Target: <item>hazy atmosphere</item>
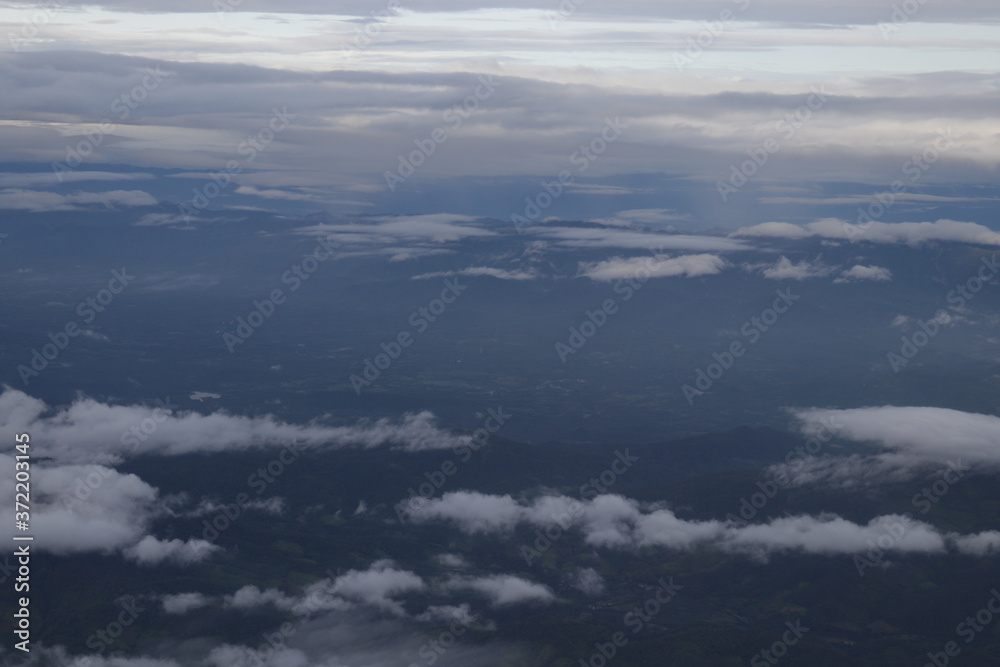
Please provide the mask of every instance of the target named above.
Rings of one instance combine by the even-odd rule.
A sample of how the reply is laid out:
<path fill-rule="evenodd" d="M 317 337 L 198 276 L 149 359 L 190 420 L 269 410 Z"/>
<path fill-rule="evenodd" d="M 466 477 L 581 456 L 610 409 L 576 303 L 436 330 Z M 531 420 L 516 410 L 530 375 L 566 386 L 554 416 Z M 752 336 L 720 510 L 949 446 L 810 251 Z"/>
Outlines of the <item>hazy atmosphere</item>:
<path fill-rule="evenodd" d="M 530 667 L 1000 664 L 1000 524 L 1000 227 L 995 216 L 1000 198 L 1000 6 L 991 1 L 634 0 L 350 1 L 179 0 L 0 2 L 0 434 L 0 513 L 13 538 L 0 558 L 1 664 L 64 667 Z"/>

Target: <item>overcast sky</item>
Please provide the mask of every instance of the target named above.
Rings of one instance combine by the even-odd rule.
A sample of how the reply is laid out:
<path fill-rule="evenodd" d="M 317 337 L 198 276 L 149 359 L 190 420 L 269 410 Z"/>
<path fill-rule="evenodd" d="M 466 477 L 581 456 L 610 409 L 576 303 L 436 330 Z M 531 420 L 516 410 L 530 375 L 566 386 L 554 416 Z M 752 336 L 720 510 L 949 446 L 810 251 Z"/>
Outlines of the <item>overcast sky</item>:
<path fill-rule="evenodd" d="M 950 194 L 950 205 L 990 199 L 1000 150 L 997 122 L 1000 10 L 991 1 L 926 2 L 910 14 L 888 1 L 835 3 L 780 0 L 728 0 L 719 2 L 554 0 L 320 2 L 310 1 L 201 0 L 86 3 L 62 0 L 54 10 L 41 3 L 0 2 L 0 206 L 14 210 L 49 210 L 82 204 L 51 197 L 92 193 L 97 204 L 148 206 L 149 197 L 173 203 L 192 200 L 211 174 L 238 164 L 239 171 L 208 208 L 250 206 L 279 211 L 327 210 L 348 213 L 456 213 L 506 218 L 566 169 L 573 181 L 545 214 L 611 218 L 622 210 L 663 209 L 647 222 L 695 227 L 848 216 L 858 203 L 831 200 L 832 192 L 863 199 L 903 178 L 910 197 Z M 767 158 L 735 193 L 719 191 L 747 159 L 767 148 Z M 893 210 L 916 222 L 938 219 L 938 201 Z M 911 181 L 905 166 L 937 143 L 939 155 Z M 56 181 L 50 163 L 62 162 L 72 169 Z M 81 149 L 79 162 L 66 148 Z"/>

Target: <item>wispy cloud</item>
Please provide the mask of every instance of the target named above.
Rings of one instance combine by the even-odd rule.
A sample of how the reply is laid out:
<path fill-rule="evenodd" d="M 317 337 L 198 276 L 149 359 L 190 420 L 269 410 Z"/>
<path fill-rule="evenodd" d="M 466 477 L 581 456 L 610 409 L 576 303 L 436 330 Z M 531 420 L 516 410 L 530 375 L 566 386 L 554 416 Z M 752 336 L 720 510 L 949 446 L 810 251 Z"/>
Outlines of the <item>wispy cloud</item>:
<path fill-rule="evenodd" d="M 841 240 L 858 240 L 876 243 L 898 243 L 914 245 L 931 241 L 956 242 L 990 245 L 1000 245 L 1000 234 L 980 224 L 950 220 L 939 220 L 935 222 L 915 222 L 887 223 L 875 221 L 861 224 L 830 218 L 800 226 L 787 223 L 771 222 L 739 229 L 730 236 L 737 237 L 780 237 L 793 239 L 811 237 Z"/>
<path fill-rule="evenodd" d="M 0 396 L 0 426 L 19 432 L 28 432 L 45 443 L 47 455 L 61 462 L 81 462 L 90 460 L 96 455 L 146 454 L 168 456 L 197 452 L 213 452 L 286 447 L 290 442 L 309 448 L 336 447 L 394 447 L 408 452 L 450 448 L 469 442 L 469 437 L 450 433 L 437 428 L 433 414 L 426 412 L 406 415 L 399 421 L 384 419 L 352 426 L 327 426 L 320 423 L 290 424 L 271 417 L 242 417 L 219 411 L 208 414 L 193 412 L 167 412 L 158 408 L 136 405 L 112 405 L 81 397 L 70 405 L 54 410 L 41 401 L 19 391 L 7 388 Z M 152 433 L 136 432 L 136 426 L 146 420 L 158 425 Z"/>

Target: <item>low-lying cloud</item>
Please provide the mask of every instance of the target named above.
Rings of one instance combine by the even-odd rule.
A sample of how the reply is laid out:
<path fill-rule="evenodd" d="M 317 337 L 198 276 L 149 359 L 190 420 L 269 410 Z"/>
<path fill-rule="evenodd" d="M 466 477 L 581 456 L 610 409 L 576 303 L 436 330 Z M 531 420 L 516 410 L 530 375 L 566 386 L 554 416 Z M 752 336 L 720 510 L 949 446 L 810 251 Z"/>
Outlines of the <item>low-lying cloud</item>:
<path fill-rule="evenodd" d="M 18 390 L 6 388 L 0 396 L 0 427 L 9 432 L 27 432 L 44 446 L 44 454 L 66 464 L 93 461 L 95 456 L 150 455 L 170 456 L 202 452 L 234 451 L 285 446 L 293 442 L 306 447 L 351 447 L 370 448 L 386 446 L 406 451 L 420 451 L 451 448 L 469 442 L 469 436 L 451 434 L 438 428 L 431 412 L 408 414 L 398 421 L 385 419 L 348 426 L 327 426 L 320 423 L 290 424 L 271 416 L 243 417 L 220 411 L 208 414 L 180 411 L 175 412 L 141 405 L 111 405 L 81 396 L 68 406 L 54 408 Z"/>
<path fill-rule="evenodd" d="M 791 483 L 798 486 L 819 484 L 841 488 L 867 487 L 896 482 L 905 482 L 930 469 L 951 469 L 963 474 L 967 471 L 994 472 L 1000 469 L 1000 417 L 959 411 L 945 408 L 881 406 L 840 410 L 815 408 L 793 411 L 800 430 L 807 435 L 819 434 L 827 423 L 837 424 L 837 437 L 870 445 L 873 450 L 870 454 L 855 453 L 848 456 L 829 456 L 806 459 L 791 465 L 779 465 L 774 469 L 788 475 Z"/>
<path fill-rule="evenodd" d="M 826 218 L 802 226 L 779 222 L 770 222 L 738 229 L 730 237 L 761 237 L 799 239 L 813 237 L 838 240 L 917 245 L 933 241 L 966 243 L 988 245 L 1000 245 L 1000 234 L 980 224 L 943 219 L 932 222 L 912 222 L 890 223 L 875 221 L 862 224 L 854 224 L 842 219 Z"/>
<path fill-rule="evenodd" d="M 23 189 L 0 189 L 0 209 L 24 210 L 32 212 L 73 211 L 89 205 L 102 205 L 109 208 L 120 206 L 130 207 L 147 206 L 155 206 L 157 202 L 156 198 L 146 192 L 135 190 L 128 191 L 120 190 L 101 192 L 77 192 L 73 194 L 63 195 L 57 193 Z"/>
<path fill-rule="evenodd" d="M 763 264 L 747 265 L 747 270 L 759 270 L 765 278 L 775 280 L 794 280 L 801 281 L 814 278 L 824 277 L 831 274 L 835 269 L 823 264 L 818 260 L 812 262 L 806 259 L 794 263 L 785 256 L 781 256 L 775 264 Z"/>
<path fill-rule="evenodd" d="M 591 264 L 580 265 L 580 275 L 591 278 L 592 280 L 609 282 L 629 278 L 694 277 L 719 274 L 728 264 L 722 257 L 710 254 L 697 254 L 669 258 L 661 257 L 635 257 L 624 259 L 619 257 Z"/>
<path fill-rule="evenodd" d="M 898 553 L 943 553 L 954 551 L 976 555 L 989 552 L 993 541 L 992 533 L 965 535 L 941 532 L 933 526 L 901 515 L 886 515 L 873 518 L 867 524 L 859 524 L 831 514 L 793 516 L 773 519 L 765 523 L 742 525 L 720 520 L 692 521 L 681 519 L 671 510 L 615 495 L 602 495 L 585 502 L 562 496 L 544 496 L 533 501 L 516 502 L 508 496 L 493 496 L 471 492 L 454 492 L 433 500 L 410 500 L 409 519 L 421 523 L 436 521 L 447 522 L 468 533 L 508 534 L 519 525 L 543 528 L 557 526 L 563 530 L 575 530 L 590 546 L 632 551 L 644 547 L 659 547 L 677 550 L 689 550 L 701 545 L 762 559 L 781 551 L 829 555 L 862 553 L 891 527 L 903 526 L 902 535 L 894 539 L 888 550 Z"/>
<path fill-rule="evenodd" d="M 163 564 L 190 565 L 210 557 L 219 548 L 202 540 L 192 539 L 185 541 L 177 539 L 163 541 L 147 533 L 154 519 L 170 514 L 170 504 L 159 495 L 158 490 L 132 474 L 124 474 L 101 465 L 62 465 L 38 462 L 32 466 L 32 493 L 31 529 L 37 549 L 61 555 L 85 553 L 122 553 L 126 558 L 147 566 Z M 14 525 L 15 482 L 11 477 L 0 482 L 0 498 L 5 509 L 0 510 L 0 519 Z M 0 455 L 0 464 L 14 470 L 14 458 L 8 455 Z"/>
<path fill-rule="evenodd" d="M 856 265 L 842 272 L 838 278 L 833 282 L 838 283 L 842 283 L 858 281 L 866 281 L 887 282 L 892 280 L 892 275 L 890 270 L 886 268 L 872 265 L 867 266 L 861 265 Z"/>

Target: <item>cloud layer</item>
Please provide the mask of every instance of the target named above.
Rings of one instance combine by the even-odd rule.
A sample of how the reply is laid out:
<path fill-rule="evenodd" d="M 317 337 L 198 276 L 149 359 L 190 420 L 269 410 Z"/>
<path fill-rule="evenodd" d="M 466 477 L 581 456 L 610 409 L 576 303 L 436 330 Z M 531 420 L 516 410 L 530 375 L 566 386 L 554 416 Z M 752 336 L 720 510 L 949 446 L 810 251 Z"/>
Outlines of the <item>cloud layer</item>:
<path fill-rule="evenodd" d="M 830 239 L 879 243 L 892 243 L 916 245 L 932 241 L 955 242 L 990 245 L 1000 245 L 1000 234 L 978 224 L 951 220 L 938 220 L 934 222 L 905 222 L 899 223 L 873 222 L 858 224 L 836 219 L 823 219 L 802 226 L 779 222 L 770 222 L 742 228 L 733 233 L 733 237 L 763 237 L 796 239 L 815 237 Z"/>
<path fill-rule="evenodd" d="M 783 517 L 757 524 L 737 525 L 728 521 L 690 521 L 679 518 L 671 510 L 650 506 L 616 495 L 602 495 L 585 502 L 562 496 L 543 496 L 531 502 L 519 502 L 508 496 L 495 496 L 471 492 L 452 492 L 434 500 L 410 499 L 406 507 L 409 519 L 418 522 L 444 521 L 469 534 L 508 534 L 519 525 L 577 531 L 591 546 L 622 550 L 634 550 L 644 547 L 659 547 L 677 550 L 688 550 L 701 545 L 760 558 L 784 551 L 828 555 L 863 553 L 871 548 L 871 543 L 886 534 L 894 535 L 889 551 L 900 553 L 944 553 L 950 550 L 981 555 L 995 551 L 1000 543 L 991 532 L 969 535 L 942 532 L 932 526 L 903 515 L 886 515 L 873 518 L 866 524 L 858 524 L 833 515 Z"/>
<path fill-rule="evenodd" d="M 645 280 L 650 278 L 671 277 L 694 277 L 719 274 L 729 264 L 720 256 L 708 254 L 698 254 L 668 258 L 664 257 L 636 257 L 625 259 L 618 257 L 608 260 L 580 266 L 580 275 L 599 281 L 609 282 L 624 279 L 636 279 Z"/>
<path fill-rule="evenodd" d="M 469 442 L 469 437 L 448 433 L 437 428 L 433 414 L 427 412 L 405 415 L 398 423 L 385 419 L 353 426 L 331 427 L 316 423 L 301 425 L 282 422 L 271 416 L 245 417 L 219 412 L 204 414 L 193 412 L 173 412 L 156 407 L 111 405 L 81 397 L 68 406 L 55 409 L 21 391 L 7 388 L 0 395 L 0 426 L 12 432 L 28 432 L 45 446 L 45 454 L 61 462 L 93 462 L 95 458 L 145 454 L 169 456 L 199 452 L 217 452 L 275 447 L 280 448 L 292 443 L 307 447 L 355 447 L 368 448 L 386 446 L 408 451 L 451 448 Z"/>

